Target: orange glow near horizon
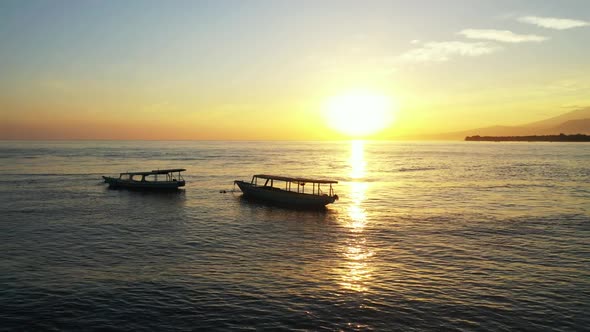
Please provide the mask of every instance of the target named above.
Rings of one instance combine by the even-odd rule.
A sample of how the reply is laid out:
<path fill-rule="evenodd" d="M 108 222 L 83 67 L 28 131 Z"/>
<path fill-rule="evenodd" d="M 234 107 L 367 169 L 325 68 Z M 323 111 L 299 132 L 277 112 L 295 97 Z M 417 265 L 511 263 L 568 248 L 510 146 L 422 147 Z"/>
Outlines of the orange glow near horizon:
<path fill-rule="evenodd" d="M 541 28 L 518 21 L 517 17 L 495 20 L 509 12 L 535 12 L 539 6 L 535 1 L 525 0 L 518 8 L 490 3 L 464 12 L 462 2 L 449 3 L 440 10 L 426 10 L 422 5 L 395 1 L 356 2 L 319 2 L 304 6 L 291 1 L 277 6 L 274 1 L 222 4 L 198 1 L 134 3 L 69 0 L 77 4 L 54 10 L 50 2 L 9 1 L 0 12 L 3 42 L 0 52 L 0 140 L 299 140 L 320 141 L 362 139 L 389 140 L 462 140 L 482 128 L 523 126 L 583 110 L 590 112 L 590 71 L 588 34 L 590 25 L 584 23 L 564 29 Z M 589 12 L 590 1 L 560 7 L 559 15 Z M 473 22 L 494 23 L 486 29 L 472 27 Z M 589 118 L 582 114 L 560 122 Z M 512 128 L 504 132 L 490 135 L 511 135 Z M 227 19 L 228 7 L 236 14 Z M 573 20 L 567 15 L 555 21 Z"/>

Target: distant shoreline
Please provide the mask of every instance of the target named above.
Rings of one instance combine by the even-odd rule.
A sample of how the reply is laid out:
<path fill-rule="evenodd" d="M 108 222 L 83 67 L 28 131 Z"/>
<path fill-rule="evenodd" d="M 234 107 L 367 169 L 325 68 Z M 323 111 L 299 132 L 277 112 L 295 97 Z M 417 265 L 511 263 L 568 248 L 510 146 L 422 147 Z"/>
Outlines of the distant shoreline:
<path fill-rule="evenodd" d="M 562 134 L 558 135 L 544 135 L 522 136 L 478 136 L 480 135 L 473 136 L 469 136 L 465 137 L 465 141 L 492 141 L 496 142 L 507 141 L 523 141 L 534 142 L 538 141 L 543 142 L 590 142 L 590 135 L 579 134 L 569 135 Z"/>

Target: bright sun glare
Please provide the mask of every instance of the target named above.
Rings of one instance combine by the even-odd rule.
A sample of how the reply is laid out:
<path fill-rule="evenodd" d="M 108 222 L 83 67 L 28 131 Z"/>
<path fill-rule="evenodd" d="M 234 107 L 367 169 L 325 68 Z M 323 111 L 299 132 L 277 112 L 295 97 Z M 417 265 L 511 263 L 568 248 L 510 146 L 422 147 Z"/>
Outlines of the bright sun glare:
<path fill-rule="evenodd" d="M 375 94 L 368 92 L 355 92 L 347 94 L 330 97 L 326 102 L 323 110 L 328 122 L 329 126 L 342 133 L 354 137 L 362 137 L 374 134 L 388 127 L 393 120 L 393 106 L 390 98 L 382 95 Z"/>

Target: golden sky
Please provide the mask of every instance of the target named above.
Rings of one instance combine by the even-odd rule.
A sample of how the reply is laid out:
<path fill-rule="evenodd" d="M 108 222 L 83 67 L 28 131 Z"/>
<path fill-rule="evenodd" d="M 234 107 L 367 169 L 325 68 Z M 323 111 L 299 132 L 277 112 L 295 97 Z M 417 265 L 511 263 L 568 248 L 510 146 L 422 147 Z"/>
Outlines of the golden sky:
<path fill-rule="evenodd" d="M 150 2 L 8 1 L 0 5 L 0 139 L 344 139 L 356 136 L 381 139 L 431 134 L 502 124 L 521 124 L 547 118 L 590 104 L 590 2 L 584 1 L 407 1 L 270 1 Z"/>

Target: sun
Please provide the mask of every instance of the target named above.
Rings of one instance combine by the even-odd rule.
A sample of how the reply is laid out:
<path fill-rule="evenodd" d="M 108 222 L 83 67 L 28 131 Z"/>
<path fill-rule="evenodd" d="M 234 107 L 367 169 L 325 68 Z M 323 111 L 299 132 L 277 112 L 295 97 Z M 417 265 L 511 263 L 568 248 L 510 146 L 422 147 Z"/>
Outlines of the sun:
<path fill-rule="evenodd" d="M 343 134 L 353 137 L 364 137 L 375 134 L 390 126 L 393 120 L 393 113 L 394 109 L 391 98 L 384 95 L 363 91 L 352 92 L 328 98 L 324 104 L 323 111 L 329 127 L 334 129 Z"/>

